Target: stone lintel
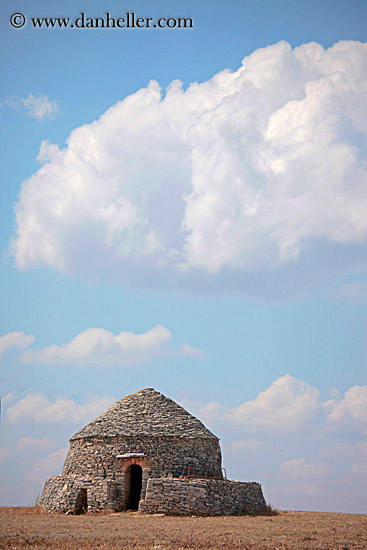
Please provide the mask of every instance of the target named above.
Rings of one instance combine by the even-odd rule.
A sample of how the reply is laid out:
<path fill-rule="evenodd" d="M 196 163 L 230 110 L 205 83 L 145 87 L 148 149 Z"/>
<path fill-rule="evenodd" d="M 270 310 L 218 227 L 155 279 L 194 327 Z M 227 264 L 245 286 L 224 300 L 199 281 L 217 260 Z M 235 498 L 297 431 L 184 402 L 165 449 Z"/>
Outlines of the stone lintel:
<path fill-rule="evenodd" d="M 125 459 L 126 458 L 138 458 L 145 457 L 145 454 L 143 453 L 124 453 L 126 454 L 116 455 L 116 458 L 121 458 Z"/>

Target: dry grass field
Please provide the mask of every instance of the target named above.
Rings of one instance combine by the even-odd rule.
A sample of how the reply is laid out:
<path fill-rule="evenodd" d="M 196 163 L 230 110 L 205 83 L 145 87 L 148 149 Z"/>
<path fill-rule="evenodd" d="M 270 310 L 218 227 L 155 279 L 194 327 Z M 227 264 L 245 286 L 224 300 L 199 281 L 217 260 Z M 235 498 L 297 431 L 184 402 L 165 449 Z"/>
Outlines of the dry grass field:
<path fill-rule="evenodd" d="M 149 516 L 136 513 L 104 514 L 93 515 L 89 514 L 78 516 L 49 514 L 42 512 L 37 508 L 23 507 L 0 508 L 0 549 L 51 549 L 74 550 L 78 549 L 171 550 L 181 549 L 224 550 L 240 549 L 244 550 L 281 549 L 303 550 L 310 549 L 350 550 L 367 548 L 367 515 L 342 514 L 303 512 L 281 512 L 277 515 L 269 517 L 227 517 L 205 518 L 198 517 L 182 518 L 157 515 Z"/>

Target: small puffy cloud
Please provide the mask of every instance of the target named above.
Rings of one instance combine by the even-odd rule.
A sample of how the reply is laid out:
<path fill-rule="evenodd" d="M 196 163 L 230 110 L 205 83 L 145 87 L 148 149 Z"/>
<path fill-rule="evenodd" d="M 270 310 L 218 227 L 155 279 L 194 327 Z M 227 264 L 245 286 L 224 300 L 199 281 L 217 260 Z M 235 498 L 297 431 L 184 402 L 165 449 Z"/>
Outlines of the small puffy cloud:
<path fill-rule="evenodd" d="M 8 105 L 14 108 L 26 108 L 28 115 L 37 120 L 40 121 L 50 117 L 59 111 L 59 106 L 57 101 L 51 101 L 47 96 L 42 94 L 35 96 L 33 94 L 29 94 L 26 98 L 15 97 L 9 98 L 5 101 Z"/>
<path fill-rule="evenodd" d="M 16 331 L 7 334 L 0 338 L 0 357 L 9 349 L 13 347 L 23 349 L 27 347 L 33 343 L 34 339 L 34 335 L 28 335 L 21 331 Z"/>
<path fill-rule="evenodd" d="M 247 450 L 253 451 L 257 450 L 263 446 L 263 443 L 259 441 L 255 440 L 245 440 L 243 441 L 237 441 L 232 444 L 231 445 L 231 449 L 234 451 Z"/>
<path fill-rule="evenodd" d="M 321 495 L 325 494 L 325 491 L 321 489 L 318 483 L 314 482 L 310 481 L 312 482 L 307 482 L 302 484 L 298 486 L 296 490 L 301 494 L 306 495 L 310 497 L 318 497 Z"/>
<path fill-rule="evenodd" d="M 363 142 L 366 132 L 366 44 L 344 40 L 327 49 L 314 42 L 294 48 L 283 42 L 256 50 L 234 71 L 224 70 L 206 82 L 192 84 L 185 91 L 179 81 L 172 82 L 164 94 L 155 81 L 108 109 L 98 120 L 74 129 L 63 149 L 48 143 L 42 143 L 39 159 L 43 164 L 37 173 L 24 182 L 15 208 L 17 229 L 10 247 L 18 269 L 47 266 L 62 274 L 93 280 L 112 280 L 131 287 L 181 287 L 210 292 L 229 288 L 266 296 L 282 296 L 360 267 L 365 260 L 365 242 L 367 238 L 366 196 Z M 50 107 L 34 108 L 37 113 L 47 113 Z"/>
<path fill-rule="evenodd" d="M 170 331 L 161 325 L 157 325 L 143 334 L 136 334 L 130 331 L 123 331 L 116 335 L 105 329 L 99 328 L 90 328 L 78 334 L 68 343 L 61 345 L 51 345 L 41 350 L 31 350 L 24 353 L 20 356 L 20 362 L 27 364 L 36 363 L 59 364 L 74 364 L 79 366 L 88 365 L 109 366 L 113 365 L 126 366 L 137 364 L 153 358 L 164 352 L 164 347 L 173 339 Z"/>
<path fill-rule="evenodd" d="M 195 357 L 204 359 L 208 359 L 208 355 L 202 350 L 198 348 L 192 346 L 188 344 L 183 344 L 179 346 L 179 350 L 180 354 L 184 356 Z"/>
<path fill-rule="evenodd" d="M 31 450 L 29 449 L 40 450 L 50 449 L 56 445 L 54 441 L 48 438 L 43 438 L 39 439 L 30 437 L 24 437 L 19 440 L 15 449 L 19 452 L 23 452 L 25 450 Z"/>
<path fill-rule="evenodd" d="M 333 291 L 330 293 L 333 297 L 346 300 L 352 303 L 358 303 L 367 301 L 367 281 L 354 281 L 352 282 L 345 283 L 339 286 Z"/>
<path fill-rule="evenodd" d="M 0 448 L 0 465 L 3 465 L 5 461 L 10 455 L 10 453 L 9 449 L 5 448 Z"/>
<path fill-rule="evenodd" d="M 43 481 L 48 477 L 52 475 L 56 475 L 60 473 L 62 466 L 67 454 L 68 450 L 67 448 L 61 448 L 56 451 L 52 452 L 49 456 L 39 460 L 35 465 L 33 469 L 27 473 L 27 477 L 29 481 L 33 481 L 39 479 Z"/>
<path fill-rule="evenodd" d="M 103 412 L 114 402 L 114 398 L 110 397 L 101 397 L 92 399 L 83 404 L 78 403 L 71 399 L 59 397 L 54 402 L 50 402 L 45 396 L 38 394 L 30 394 L 9 407 L 6 413 L 6 418 L 9 424 L 13 424 L 30 421 L 37 422 L 69 422 L 77 424 L 82 424 L 91 420 Z"/>
<path fill-rule="evenodd" d="M 208 420 L 211 420 L 219 418 L 225 418 L 227 414 L 227 410 L 224 406 L 219 403 L 214 400 L 199 408 L 199 416 Z"/>
<path fill-rule="evenodd" d="M 328 476 L 330 472 L 330 464 L 325 462 L 310 462 L 303 458 L 295 459 L 283 462 L 280 467 L 279 472 L 280 476 L 283 477 L 298 479 L 318 479 L 323 478 Z"/>

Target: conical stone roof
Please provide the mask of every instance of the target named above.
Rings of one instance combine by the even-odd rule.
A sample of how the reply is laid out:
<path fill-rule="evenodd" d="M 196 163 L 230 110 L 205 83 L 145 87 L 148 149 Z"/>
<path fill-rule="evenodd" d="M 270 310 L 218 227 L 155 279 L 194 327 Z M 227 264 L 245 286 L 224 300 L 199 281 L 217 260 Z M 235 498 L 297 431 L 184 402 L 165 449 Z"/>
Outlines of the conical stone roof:
<path fill-rule="evenodd" d="M 119 435 L 132 436 L 140 435 L 155 436 L 170 436 L 186 438 L 202 438 L 219 439 L 214 435 L 200 421 L 175 402 L 151 388 L 145 388 L 125 397 L 113 405 L 102 414 L 74 435 L 70 440 L 93 437 L 111 437 Z"/>

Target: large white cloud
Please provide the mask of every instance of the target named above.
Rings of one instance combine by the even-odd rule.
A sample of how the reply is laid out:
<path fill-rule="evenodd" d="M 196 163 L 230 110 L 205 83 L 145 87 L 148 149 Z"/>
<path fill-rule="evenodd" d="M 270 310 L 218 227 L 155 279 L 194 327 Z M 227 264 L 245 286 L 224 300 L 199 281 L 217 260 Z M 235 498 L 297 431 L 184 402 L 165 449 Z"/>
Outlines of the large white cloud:
<path fill-rule="evenodd" d="M 262 425 L 274 424 L 274 419 L 278 422 L 282 420 L 300 422 L 315 416 L 319 411 L 321 406 L 319 399 L 319 392 L 317 388 L 313 387 L 308 383 L 297 379 L 288 374 L 277 379 L 265 390 L 259 393 L 254 400 L 246 402 L 231 410 L 231 417 L 234 421 L 246 418 L 251 418 Z"/>
<path fill-rule="evenodd" d="M 297 379 L 289 374 L 278 378 L 267 388 L 256 396 L 253 400 L 245 401 L 238 406 L 229 409 L 216 402 L 210 402 L 200 408 L 200 415 L 209 420 L 242 425 L 256 429 L 308 435 L 323 435 L 321 437 L 362 438 L 367 428 L 367 386 L 354 386 L 347 390 L 344 395 L 324 401 L 320 400 L 320 393 L 318 389 L 307 382 Z"/>
<path fill-rule="evenodd" d="M 220 418 L 227 422 L 243 423 L 257 427 L 280 427 L 285 425 L 291 429 L 295 429 L 301 423 L 324 414 L 323 405 L 319 399 L 319 390 L 308 383 L 297 379 L 288 373 L 273 382 L 268 388 L 261 392 L 252 400 L 246 401 L 230 410 L 215 402 L 211 402 L 200 409 L 201 414 L 207 418 L 216 419 Z"/>
<path fill-rule="evenodd" d="M 331 421 L 350 420 L 356 422 L 363 422 L 367 425 L 367 385 L 362 386 L 354 386 L 349 389 L 341 399 L 332 399 L 327 404 L 330 409 L 329 417 Z"/>
<path fill-rule="evenodd" d="M 269 280 L 259 281 L 258 270 L 293 265 L 305 260 L 304 275 L 294 274 L 300 285 L 317 276 L 307 275 L 307 271 L 333 271 L 361 261 L 360 245 L 367 237 L 365 170 L 362 151 L 366 130 L 366 44 L 343 41 L 326 50 L 315 42 L 293 49 L 285 42 L 257 50 L 243 60 L 242 66 L 234 72 L 225 70 L 204 83 L 191 85 L 185 92 L 179 81 L 173 82 L 163 96 L 158 84 L 154 82 L 112 107 L 95 122 L 72 131 L 64 150 L 44 141 L 38 159 L 44 163 L 40 170 L 24 183 L 16 206 L 17 232 L 11 246 L 17 266 L 22 269 L 45 265 L 61 273 L 87 278 L 111 278 L 128 285 L 198 285 L 206 273 L 217 285 L 253 288 L 257 285 L 269 285 Z M 321 258 L 320 267 L 315 267 L 315 255 Z M 334 258 L 342 255 L 340 266 Z"/>
<path fill-rule="evenodd" d="M 20 362 L 28 364 L 35 363 L 88 365 L 108 366 L 112 365 L 125 366 L 136 364 L 149 360 L 164 352 L 164 346 L 170 342 L 172 338 L 171 332 L 160 324 L 143 333 L 138 335 L 130 331 L 123 331 L 116 335 L 103 328 L 90 328 L 78 334 L 68 343 L 61 345 L 52 345 L 40 350 L 29 350 L 20 356 Z"/>
<path fill-rule="evenodd" d="M 13 331 L 15 332 L 8 333 L 0 338 L 0 357 L 9 349 L 13 347 L 23 349 L 27 347 L 33 343 L 34 339 L 34 335 L 28 335 L 21 331 Z"/>
<path fill-rule="evenodd" d="M 53 402 L 49 401 L 45 396 L 38 394 L 29 394 L 9 407 L 6 412 L 7 421 L 11 424 L 27 421 L 40 422 L 70 422 L 80 424 L 91 421 L 95 417 L 103 412 L 114 402 L 114 398 L 107 396 L 94 398 L 85 403 L 79 403 L 71 399 L 60 397 Z"/>

